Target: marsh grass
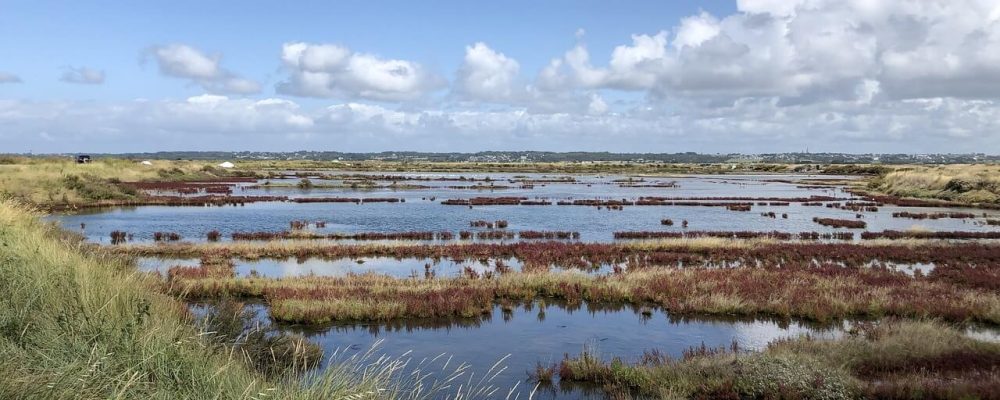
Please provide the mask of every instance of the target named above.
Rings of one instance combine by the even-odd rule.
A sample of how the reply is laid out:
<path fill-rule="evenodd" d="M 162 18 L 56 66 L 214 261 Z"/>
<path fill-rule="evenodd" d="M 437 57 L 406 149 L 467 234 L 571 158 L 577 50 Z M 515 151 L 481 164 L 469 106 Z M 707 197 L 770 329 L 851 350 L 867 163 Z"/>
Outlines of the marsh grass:
<path fill-rule="evenodd" d="M 253 352 L 233 351 L 233 347 L 220 347 L 210 332 L 198 329 L 185 305 L 160 291 L 157 278 L 136 271 L 128 258 L 81 243 L 79 238 L 40 221 L 32 210 L 6 197 L 0 200 L 0 304 L 0 399 L 266 399 L 397 398 L 401 399 L 476 398 L 503 391 L 466 373 L 463 384 L 435 383 L 409 369 L 406 360 L 386 358 L 360 358 L 332 364 L 325 372 L 308 372 L 308 380 L 279 372 L 290 368 L 271 361 L 274 369 L 266 373 L 247 367 L 247 360 L 264 361 L 282 349 L 300 355 L 316 354 L 303 341 L 275 342 L 265 335 L 249 340 L 245 332 L 239 341 L 259 341 L 265 345 L 253 347 Z M 299 362 L 304 358 L 281 357 Z"/>
<path fill-rule="evenodd" d="M 680 398 L 788 398 L 833 399 L 867 398 L 896 399 L 932 398 L 951 399 L 992 398 L 1000 388 L 1000 345 L 971 339 L 953 327 L 934 321 L 887 321 L 874 324 L 862 324 L 843 338 L 819 340 L 808 336 L 776 341 L 760 353 L 750 353 L 731 349 L 689 350 L 678 360 L 654 351 L 631 363 L 614 357 L 608 361 L 592 348 L 585 349 L 580 355 L 566 358 L 557 366 L 560 380 L 582 381 L 600 384 L 609 392 L 623 392 L 643 397 Z"/>
<path fill-rule="evenodd" d="M 928 276 L 913 277 L 889 268 L 851 268 L 828 264 L 816 265 L 744 268 L 649 268 L 605 276 L 594 276 L 568 272 L 533 272 L 477 275 L 432 279 L 398 278 L 374 274 L 350 275 L 343 277 L 310 276 L 279 278 L 217 276 L 199 273 L 197 268 L 189 274 L 173 274 L 167 283 L 172 293 L 194 299 L 230 296 L 264 298 L 272 307 L 272 317 L 282 321 L 302 323 L 325 323 L 338 320 L 383 320 L 400 318 L 471 317 L 489 312 L 495 303 L 530 301 L 539 298 L 554 298 L 572 303 L 593 302 L 652 304 L 676 314 L 771 316 L 827 321 L 857 317 L 874 318 L 892 316 L 919 318 L 932 317 L 961 322 L 976 321 L 1000 325 L 1000 298 L 994 288 L 1000 287 L 1000 275 L 985 273 L 973 274 L 961 265 L 941 265 Z"/>

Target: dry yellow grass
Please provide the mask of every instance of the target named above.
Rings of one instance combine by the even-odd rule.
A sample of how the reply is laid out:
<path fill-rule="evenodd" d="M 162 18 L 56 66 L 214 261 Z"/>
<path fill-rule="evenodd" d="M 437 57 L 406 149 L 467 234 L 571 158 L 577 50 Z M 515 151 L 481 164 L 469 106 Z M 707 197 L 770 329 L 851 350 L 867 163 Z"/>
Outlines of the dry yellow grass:
<path fill-rule="evenodd" d="M 41 205 L 60 203 L 77 203 L 90 200 L 78 190 L 68 187 L 64 179 L 70 176 L 80 177 L 89 182 L 167 180 L 195 179 L 211 177 L 212 167 L 217 163 L 206 161 L 177 161 L 155 160 L 151 166 L 143 165 L 138 161 L 121 159 L 98 159 L 86 164 L 77 164 L 74 159 L 49 157 L 43 158 L 15 157 L 3 157 L 4 163 L 0 163 L 0 194 L 6 194 L 31 203 Z"/>
<path fill-rule="evenodd" d="M 1000 165 L 964 165 L 918 166 L 902 168 L 887 174 L 873 182 L 872 188 L 893 195 L 907 197 L 932 198 L 974 203 L 994 203 L 1000 201 Z"/>

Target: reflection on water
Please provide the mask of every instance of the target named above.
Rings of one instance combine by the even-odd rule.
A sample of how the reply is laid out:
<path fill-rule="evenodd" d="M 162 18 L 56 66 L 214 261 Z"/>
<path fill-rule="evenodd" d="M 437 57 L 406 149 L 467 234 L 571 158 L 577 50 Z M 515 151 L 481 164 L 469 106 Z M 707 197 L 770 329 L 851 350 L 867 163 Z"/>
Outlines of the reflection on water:
<path fill-rule="evenodd" d="M 559 362 L 566 354 L 576 355 L 586 348 L 595 349 L 602 358 L 618 357 L 634 362 L 647 350 L 656 349 L 678 358 L 691 346 L 728 347 L 735 341 L 743 349 L 760 350 L 776 339 L 796 337 L 805 334 L 821 338 L 837 338 L 843 331 L 843 324 L 816 326 L 794 321 L 776 321 L 745 319 L 712 319 L 696 317 L 676 317 L 663 312 L 624 306 L 600 306 L 587 303 L 573 306 L 557 303 L 536 302 L 512 307 L 495 307 L 492 313 L 478 318 L 432 319 L 415 319 L 373 323 L 339 323 L 321 327 L 280 325 L 283 329 L 304 335 L 323 346 L 327 353 L 349 354 L 366 351 L 378 341 L 380 351 L 391 356 L 409 353 L 415 361 L 447 354 L 453 364 L 466 363 L 471 371 L 481 375 L 498 360 L 507 357 L 504 363 L 508 367 L 491 382 L 501 388 L 520 387 L 524 399 L 534 384 L 528 381 L 527 371 L 535 367 L 537 363 L 550 364 Z M 586 385 L 558 385 L 552 390 L 544 391 L 539 398 L 604 398 L 604 393 Z M 266 319 L 266 306 L 254 305 L 262 319 Z"/>
<path fill-rule="evenodd" d="M 812 222 L 813 217 L 854 219 L 856 212 L 826 207 L 810 207 L 795 203 L 786 206 L 754 205 L 751 212 L 730 211 L 717 207 L 667 206 L 631 206 L 619 211 L 579 206 L 477 206 L 473 208 L 441 205 L 441 200 L 482 196 L 521 196 L 533 199 L 635 199 L 641 196 L 688 197 L 767 197 L 788 198 L 821 195 L 845 198 L 850 196 L 840 188 L 812 189 L 785 182 L 809 177 L 776 175 L 717 177 L 690 176 L 646 179 L 650 182 L 663 180 L 676 181 L 679 187 L 622 187 L 614 182 L 627 176 L 575 175 L 576 182 L 539 184 L 528 190 L 516 186 L 485 193 L 473 190 L 435 188 L 415 191 L 361 190 L 346 188 L 286 189 L 255 189 L 238 192 L 242 195 L 279 195 L 317 197 L 402 197 L 406 202 L 361 204 L 345 203 L 253 203 L 238 207 L 142 207 L 86 210 L 80 213 L 51 216 L 69 230 L 81 231 L 91 241 L 109 244 L 111 231 L 120 230 L 133 235 L 136 241 L 151 241 L 155 231 L 176 232 L 188 241 L 204 241 L 208 231 L 219 230 L 226 241 L 233 232 L 276 231 L 287 230 L 292 220 L 323 221 L 327 224 L 316 232 L 327 233 L 482 230 L 468 226 L 472 220 L 507 220 L 511 231 L 578 231 L 583 241 L 613 241 L 613 231 L 682 231 L 682 226 L 661 226 L 660 219 L 688 220 L 690 230 L 731 231 L 836 232 L 845 230 L 826 227 Z M 927 230 L 994 231 L 998 228 L 966 219 L 913 220 L 892 217 L 893 212 L 911 210 L 903 207 L 884 206 L 877 212 L 862 212 L 869 231 L 906 230 L 918 225 Z M 920 208 L 920 212 L 968 211 L 981 216 L 983 210 Z M 475 174 L 478 180 L 489 176 L 498 182 L 514 178 L 508 174 Z M 787 214 L 788 218 L 765 218 L 760 213 Z M 527 174 L 531 180 L 544 176 Z M 425 174 L 429 176 L 443 176 L 449 174 Z"/>
<path fill-rule="evenodd" d="M 364 257 L 335 259 L 290 257 L 277 259 L 267 258 L 248 260 L 234 259 L 236 275 L 241 277 L 256 276 L 277 278 L 303 276 L 326 276 L 339 277 L 354 274 L 374 273 L 400 278 L 416 277 L 420 278 L 439 277 L 455 277 L 471 271 L 481 275 L 488 272 L 498 273 L 498 265 L 516 272 L 522 271 L 523 264 L 518 258 L 492 259 L 406 258 L 378 257 Z M 139 257 L 136 262 L 141 271 L 154 272 L 165 275 L 169 268 L 176 266 L 195 267 L 200 265 L 199 259 L 189 258 L 173 258 Z M 915 276 L 918 272 L 925 276 L 934 270 L 934 263 L 896 263 L 873 260 L 864 265 L 869 268 L 887 268 L 902 272 L 910 276 Z M 592 275 L 606 275 L 614 273 L 613 266 L 619 266 L 622 271 L 628 271 L 630 264 L 626 262 L 615 264 L 604 264 L 597 268 L 582 270 L 571 268 L 567 270 Z M 736 268 L 744 266 L 745 262 L 740 260 L 722 262 L 718 261 L 708 261 L 692 266 L 710 268 Z M 844 262 L 827 260 L 813 260 L 816 265 L 832 262 L 844 266 Z M 661 266 L 682 268 L 686 266 L 683 262 Z M 557 264 L 551 268 L 560 268 Z"/>
<path fill-rule="evenodd" d="M 994 328 L 983 326 L 970 326 L 965 331 L 966 335 L 974 339 L 987 342 L 1000 343 L 1000 330 Z"/>
<path fill-rule="evenodd" d="M 200 259 L 194 258 L 182 258 L 184 259 L 172 258 L 142 257 L 138 257 L 136 260 L 136 264 L 139 271 L 146 272 L 154 272 L 165 276 L 167 272 L 170 268 L 175 266 L 192 267 L 197 267 L 201 265 Z"/>
<path fill-rule="evenodd" d="M 293 257 L 284 259 L 237 260 L 236 271 L 239 276 L 257 275 L 271 277 L 284 277 L 310 275 L 323 276 L 345 276 L 349 274 L 374 273 L 383 274 L 395 277 L 424 277 L 427 273 L 439 277 L 451 277 L 461 275 L 466 267 L 481 274 L 481 273 L 495 270 L 496 260 L 466 261 L 447 259 L 411 258 L 399 259 L 388 257 L 363 257 L 355 259 L 344 259 L 328 260 L 316 258 L 299 259 Z M 503 264 L 519 271 L 522 264 L 516 258 L 501 260 Z"/>

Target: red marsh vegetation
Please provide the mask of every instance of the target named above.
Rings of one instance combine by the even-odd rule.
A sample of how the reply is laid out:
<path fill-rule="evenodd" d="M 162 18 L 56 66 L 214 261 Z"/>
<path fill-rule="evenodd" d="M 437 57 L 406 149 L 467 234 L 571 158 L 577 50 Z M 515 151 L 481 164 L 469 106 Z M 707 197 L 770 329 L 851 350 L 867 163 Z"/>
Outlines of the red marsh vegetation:
<path fill-rule="evenodd" d="M 814 217 L 813 221 L 821 225 L 837 228 L 864 229 L 867 225 L 864 221 L 852 220 L 829 218 L 824 218 Z"/>

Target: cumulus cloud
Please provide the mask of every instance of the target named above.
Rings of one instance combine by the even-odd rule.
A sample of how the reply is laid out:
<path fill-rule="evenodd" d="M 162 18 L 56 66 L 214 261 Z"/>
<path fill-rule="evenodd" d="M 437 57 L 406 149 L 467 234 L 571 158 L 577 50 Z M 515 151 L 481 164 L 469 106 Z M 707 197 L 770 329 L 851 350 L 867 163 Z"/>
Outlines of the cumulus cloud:
<path fill-rule="evenodd" d="M 290 150 L 313 147 L 333 147 L 356 151 L 395 149 L 435 151 L 472 151 L 490 149 L 578 150 L 640 152 L 653 151 L 755 152 L 794 151 L 808 146 L 826 151 L 918 152 L 933 151 L 974 152 L 1000 147 L 1000 103 L 989 100 L 945 98 L 886 101 L 869 104 L 853 100 L 835 100 L 823 103 L 781 105 L 776 98 L 760 99 L 743 98 L 727 106 L 711 107 L 648 104 L 610 113 L 606 101 L 596 94 L 589 95 L 583 112 L 533 113 L 523 109 L 487 110 L 480 109 L 418 110 L 352 102 L 308 109 L 288 99 L 272 98 L 257 100 L 206 94 L 182 100 L 136 101 L 112 103 L 0 100 L 0 125 L 9 127 L 0 132 L 0 147 L 12 152 L 43 148 L 47 151 L 77 151 L 81 148 L 108 151 L 135 151 L 214 148 L 227 149 Z"/>
<path fill-rule="evenodd" d="M 285 69 L 289 74 L 288 78 L 276 86 L 278 93 L 300 96 L 329 98 L 364 99 L 387 101 L 401 101 L 417 99 L 443 87 L 445 83 L 443 79 L 425 69 L 422 65 L 411 61 L 395 59 L 386 59 L 370 54 L 354 52 L 345 47 L 333 44 L 315 44 L 300 42 L 283 44 L 281 59 Z"/>
<path fill-rule="evenodd" d="M 152 47 L 143 54 L 143 59 L 152 58 L 156 61 L 161 74 L 172 77 L 186 79 L 213 93 L 242 94 L 254 94 L 260 92 L 260 84 L 255 81 L 244 78 L 220 66 L 221 56 L 217 55 L 210 56 L 195 48 L 184 44 L 172 44 Z"/>
<path fill-rule="evenodd" d="M 140 101 L 109 104 L 0 100 L 0 148 L 25 148 L 35 142 L 72 146 L 96 142 L 111 150 L 133 145 L 156 150 L 166 137 L 182 148 L 231 148 L 234 143 L 259 149 L 350 146 L 359 151 L 393 149 L 433 150 L 530 149 L 636 151 L 794 151 L 808 146 L 828 151 L 961 152 L 1000 148 L 1000 5 L 990 0 L 904 0 L 889 2 L 855 0 L 737 0 L 737 11 L 727 16 L 701 12 L 648 32 L 635 32 L 606 54 L 592 55 L 582 29 L 575 32 L 576 44 L 535 71 L 522 71 L 523 63 L 484 42 L 469 43 L 449 89 L 446 81 L 417 62 L 357 52 L 343 45 L 296 42 L 282 45 L 281 63 L 285 76 L 275 87 L 280 94 L 331 99 L 331 104 L 306 108 L 284 97 L 255 100 L 223 95 L 257 92 L 260 86 L 221 67 L 220 58 L 185 45 L 159 46 L 147 52 L 164 75 L 185 79 L 206 89 L 207 94 L 178 101 Z M 20 81 L 16 76 L 0 73 L 0 82 Z"/>
<path fill-rule="evenodd" d="M 105 72 L 102 70 L 98 70 L 86 67 L 73 68 L 68 66 L 59 79 L 61 81 L 69 83 L 86 84 L 103 84 L 105 80 Z"/>
<path fill-rule="evenodd" d="M 9 83 L 20 83 L 22 82 L 21 78 L 14 74 L 0 71 L 0 84 Z"/>
<path fill-rule="evenodd" d="M 509 101 L 516 97 L 523 96 L 523 86 L 517 83 L 520 72 L 520 66 L 517 61 L 503 54 L 492 49 L 484 43 L 479 42 L 471 46 L 467 46 L 462 66 L 458 70 L 456 85 L 456 91 L 466 98 L 477 100 L 492 101 Z"/>
<path fill-rule="evenodd" d="M 467 47 L 464 59 L 457 72 L 453 90 L 458 99 L 464 103 L 488 103 L 502 105 L 526 111 L 530 113 L 567 113 L 582 114 L 607 112 L 609 107 L 600 97 L 598 93 L 588 90 L 577 90 L 562 82 L 546 82 L 544 88 L 529 84 L 520 75 L 520 65 L 518 61 L 490 47 L 486 43 L 478 42 Z M 580 36 L 584 35 L 582 30 L 576 33 Z"/>
<path fill-rule="evenodd" d="M 819 0 L 739 0 L 736 14 L 719 18 L 704 12 L 684 19 L 670 31 L 633 35 L 632 43 L 616 47 L 604 67 L 595 67 L 587 48 L 581 43 L 549 64 L 536 78 L 539 87 L 555 91 L 570 88 L 606 88 L 645 92 L 660 97 L 700 98 L 730 102 L 743 97 L 781 97 L 783 102 L 794 103 L 842 99 L 855 95 L 858 87 L 875 81 L 884 97 L 899 99 L 944 97 L 995 98 L 1000 91 L 1000 7 L 990 0 L 917 0 L 890 2 Z"/>

